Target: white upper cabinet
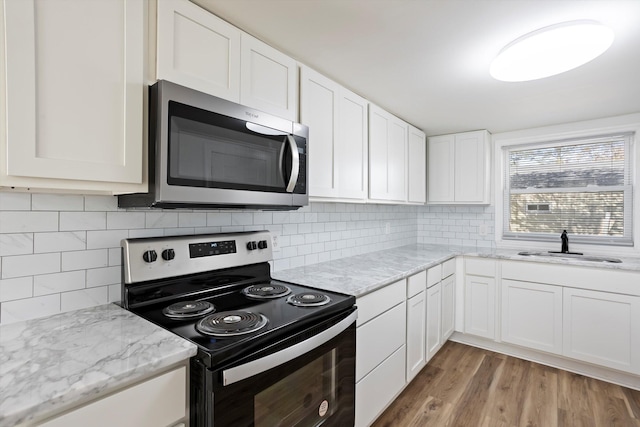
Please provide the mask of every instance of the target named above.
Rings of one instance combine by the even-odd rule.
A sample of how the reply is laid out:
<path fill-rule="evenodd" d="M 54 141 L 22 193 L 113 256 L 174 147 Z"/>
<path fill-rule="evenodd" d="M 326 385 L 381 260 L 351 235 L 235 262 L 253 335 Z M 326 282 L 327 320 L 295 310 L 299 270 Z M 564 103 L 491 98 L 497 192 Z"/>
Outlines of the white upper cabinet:
<path fill-rule="evenodd" d="M 377 106 L 370 104 L 369 113 L 369 198 L 373 200 L 400 202 L 407 202 L 407 156 L 408 124 Z"/>
<path fill-rule="evenodd" d="M 5 110 L 0 123 L 0 149 L 8 156 L 0 168 L 0 185 L 23 188 L 105 192 L 110 193 L 147 191 L 143 179 L 145 65 L 146 51 L 147 2 L 143 0 L 45 1 L 23 0 L 4 1 L 1 36 L 2 56 L 0 99 Z"/>
<path fill-rule="evenodd" d="M 337 199 L 345 201 L 364 201 L 367 197 L 368 180 L 367 171 L 367 146 L 368 142 L 367 115 L 367 101 L 307 67 L 301 67 L 301 90 L 300 121 L 310 127 L 309 154 L 310 161 L 309 176 L 311 197 Z"/>
<path fill-rule="evenodd" d="M 241 38 L 241 70 L 240 103 L 259 110 L 268 112 L 274 115 L 297 122 L 298 74 L 296 61 L 266 44 L 243 32 Z"/>
<path fill-rule="evenodd" d="M 293 120 L 297 119 L 298 75 L 296 61 L 282 53 L 187 0 L 158 0 L 157 5 L 157 79 L 164 79 L 281 117 Z"/>
<path fill-rule="evenodd" d="M 240 102 L 240 55 L 241 31 L 207 11 L 186 0 L 159 0 L 157 6 L 157 78 L 167 80 L 216 96 L 236 102 Z"/>
<path fill-rule="evenodd" d="M 409 125 L 408 138 L 408 202 L 422 204 L 426 203 L 426 136 L 421 130 Z"/>
<path fill-rule="evenodd" d="M 427 202 L 431 204 L 490 204 L 490 134 L 483 130 L 449 135 L 436 136 L 428 138 L 428 152 L 427 161 L 428 179 Z"/>

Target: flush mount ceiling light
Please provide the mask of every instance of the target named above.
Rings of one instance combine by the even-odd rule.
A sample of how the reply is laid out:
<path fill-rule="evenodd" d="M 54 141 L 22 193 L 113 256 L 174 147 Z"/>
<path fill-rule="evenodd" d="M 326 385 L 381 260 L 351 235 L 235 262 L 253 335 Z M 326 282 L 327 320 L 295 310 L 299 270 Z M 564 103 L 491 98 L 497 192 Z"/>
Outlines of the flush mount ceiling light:
<path fill-rule="evenodd" d="M 600 55 L 610 47 L 614 38 L 613 32 L 607 27 L 594 21 L 581 20 L 561 23 L 543 28 L 527 34 L 505 46 L 491 64 L 490 73 L 495 79 L 508 82 L 515 82 L 539 79 L 562 73 L 580 66 L 592 60 Z"/>

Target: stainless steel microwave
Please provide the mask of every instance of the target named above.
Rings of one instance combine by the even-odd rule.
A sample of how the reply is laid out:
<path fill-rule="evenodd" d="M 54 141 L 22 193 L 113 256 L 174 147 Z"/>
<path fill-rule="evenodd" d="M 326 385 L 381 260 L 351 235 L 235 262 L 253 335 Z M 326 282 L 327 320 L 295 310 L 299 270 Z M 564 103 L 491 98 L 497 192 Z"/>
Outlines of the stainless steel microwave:
<path fill-rule="evenodd" d="M 149 192 L 124 195 L 118 197 L 118 207 L 197 208 L 295 209 L 308 204 L 307 166 L 308 130 L 306 126 L 166 81 L 162 80 L 150 87 L 149 104 Z"/>

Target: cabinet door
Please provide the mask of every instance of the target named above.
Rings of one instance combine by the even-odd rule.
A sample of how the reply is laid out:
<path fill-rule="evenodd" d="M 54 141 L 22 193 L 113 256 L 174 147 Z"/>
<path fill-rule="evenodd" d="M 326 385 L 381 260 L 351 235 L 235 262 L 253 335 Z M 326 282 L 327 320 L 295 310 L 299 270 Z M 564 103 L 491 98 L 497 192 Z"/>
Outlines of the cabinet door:
<path fill-rule="evenodd" d="M 369 427 L 375 420 L 393 400 L 400 392 L 406 383 L 404 378 L 405 372 L 405 346 L 402 346 L 360 381 L 356 383 L 355 392 L 355 427 Z"/>
<path fill-rule="evenodd" d="M 361 326 L 357 327 L 356 354 L 356 381 L 358 381 L 370 372 L 386 358 L 406 343 L 406 300 L 402 303 L 383 313 Z M 403 369 L 403 380 L 405 376 Z"/>
<path fill-rule="evenodd" d="M 186 368 L 182 367 L 103 398 L 38 425 L 42 427 L 109 427 L 113 426 L 126 427 L 152 427 L 173 425 L 185 417 L 188 403 L 187 398 Z"/>
<path fill-rule="evenodd" d="M 406 166 L 407 124 L 385 111 L 374 105 L 370 105 L 369 112 L 369 172 L 370 176 L 369 183 L 369 195 L 371 199 L 394 201 L 406 201 Z"/>
<path fill-rule="evenodd" d="M 300 116 L 301 122 L 309 127 L 309 197 L 338 197 L 336 165 L 338 158 L 335 151 L 337 147 L 336 141 L 337 135 L 338 111 L 337 107 L 340 87 L 336 83 L 307 67 L 301 67 L 301 103 Z"/>
<path fill-rule="evenodd" d="M 488 203 L 488 180 L 487 131 L 474 131 L 455 135 L 454 163 L 455 167 L 454 192 L 455 202 L 476 203 Z"/>
<path fill-rule="evenodd" d="M 442 280 L 442 339 L 443 343 L 451 336 L 454 331 L 455 323 L 455 275 L 451 275 Z"/>
<path fill-rule="evenodd" d="M 424 290 L 409 299 L 408 298 L 406 319 L 407 323 L 407 332 L 406 347 L 407 355 L 406 378 L 407 382 L 411 381 L 426 363 L 425 353 L 426 347 L 425 343 L 426 333 L 425 329 L 426 325 L 426 307 L 425 292 Z"/>
<path fill-rule="evenodd" d="M 427 362 L 435 355 L 442 345 L 442 312 L 441 308 L 442 300 L 441 283 L 439 283 L 427 289 L 427 311 L 426 316 L 427 320 L 426 333 L 426 344 Z"/>
<path fill-rule="evenodd" d="M 511 343 L 552 353 L 562 354 L 562 287 L 503 279 L 502 284 L 502 340 Z"/>
<path fill-rule="evenodd" d="M 115 1 L 46 1 L 22 0 L 4 2 L 4 29 L 6 84 L 6 167 L 7 183 L 14 177 L 89 181 L 105 183 L 141 183 L 143 179 L 143 114 L 146 2 L 138 0 Z M 78 189 L 117 190 L 115 185 L 91 186 L 74 186 Z M 57 188 L 41 181 L 42 188 Z"/>
<path fill-rule="evenodd" d="M 563 355 L 588 362 L 640 375 L 640 297 L 568 288 L 564 288 L 563 313 L 564 338 Z"/>
<path fill-rule="evenodd" d="M 240 102 L 240 30 L 187 0 L 159 0 L 157 4 L 157 79 L 164 79 L 235 102 Z"/>
<path fill-rule="evenodd" d="M 293 121 L 297 121 L 297 94 L 298 80 L 297 65 L 295 60 L 246 33 L 242 33 L 241 40 L 241 66 L 240 103 Z"/>
<path fill-rule="evenodd" d="M 340 198 L 364 200 L 368 195 L 368 102 L 363 98 L 341 87 L 338 99 L 338 143 L 335 149 L 336 155 L 334 159 L 337 175 Z"/>
<path fill-rule="evenodd" d="M 424 133 L 415 127 L 409 125 L 408 152 L 408 201 L 412 203 L 426 203 L 426 138 Z"/>
<path fill-rule="evenodd" d="M 490 339 L 495 339 L 495 278 L 467 275 L 465 278 L 465 314 L 464 318 L 465 328 L 465 333 L 471 334 Z"/>
<path fill-rule="evenodd" d="M 454 202 L 454 181 L 455 177 L 454 164 L 454 135 L 443 135 L 428 138 L 427 173 L 428 173 L 427 188 L 427 194 L 428 202 L 433 203 Z"/>

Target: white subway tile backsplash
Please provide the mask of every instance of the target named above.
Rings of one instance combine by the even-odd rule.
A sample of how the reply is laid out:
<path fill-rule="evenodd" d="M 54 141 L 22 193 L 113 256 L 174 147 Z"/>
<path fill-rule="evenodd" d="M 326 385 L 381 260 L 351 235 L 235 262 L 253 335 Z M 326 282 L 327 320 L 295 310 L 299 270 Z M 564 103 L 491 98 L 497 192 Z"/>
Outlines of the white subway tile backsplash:
<path fill-rule="evenodd" d="M 106 212 L 106 219 L 107 229 L 134 229 L 145 228 L 145 212 Z"/>
<path fill-rule="evenodd" d="M 98 230 L 106 229 L 106 212 L 60 212 L 60 224 L 59 231 L 75 231 Z"/>
<path fill-rule="evenodd" d="M 32 211 L 84 211 L 84 197 L 80 195 L 43 194 L 32 194 Z"/>
<path fill-rule="evenodd" d="M 98 249 L 96 250 L 75 251 L 69 252 L 62 252 L 62 271 L 68 271 L 89 269 L 93 268 L 108 267 L 108 250 L 104 249 Z"/>
<path fill-rule="evenodd" d="M 39 233 L 35 233 L 33 239 L 33 249 L 34 253 L 58 252 L 83 250 L 87 248 L 87 232 L 83 231 L 77 231 L 73 232 L 61 232 Z"/>
<path fill-rule="evenodd" d="M 129 237 L 128 230 L 100 230 L 98 231 L 87 231 L 87 239 L 86 249 L 98 249 L 120 247 L 121 240 Z"/>
<path fill-rule="evenodd" d="M 60 270 L 60 253 L 48 253 L 44 254 L 22 255 L 2 257 L 2 279 L 9 278 L 20 277 L 59 272 Z"/>
<path fill-rule="evenodd" d="M 85 207 L 84 211 L 97 211 L 101 212 L 116 211 L 118 210 L 117 203 L 117 196 L 97 196 L 85 195 L 84 197 L 85 201 L 84 205 Z"/>
<path fill-rule="evenodd" d="M 77 271 L 51 274 L 39 275 L 33 277 L 33 294 L 36 296 L 45 295 L 81 289 L 85 288 L 85 274 L 84 270 Z"/>
<path fill-rule="evenodd" d="M 31 208 L 31 193 L 22 193 L 0 192 L 0 211 L 29 211 Z"/>
<path fill-rule="evenodd" d="M 145 228 L 174 228 L 178 227 L 178 212 L 145 212 Z"/>
<path fill-rule="evenodd" d="M 0 211 L 0 233 L 14 233 L 37 232 L 58 231 L 58 212 L 35 212 L 29 211 L 25 212 L 17 211 Z"/>
<path fill-rule="evenodd" d="M 118 284 L 121 282 L 121 266 L 113 266 L 111 267 L 99 268 L 86 270 L 86 288 L 109 285 Z"/>
<path fill-rule="evenodd" d="M 61 293 L 61 311 L 65 312 L 108 303 L 108 286 L 100 287 Z"/>
<path fill-rule="evenodd" d="M 214 213 L 207 213 L 207 226 L 229 226 L 232 224 L 231 213 L 227 212 L 216 212 Z"/>
<path fill-rule="evenodd" d="M 0 257 L 4 256 L 30 254 L 33 253 L 34 249 L 34 241 L 33 243 L 34 235 L 31 233 L 11 233 L 9 234 L 0 234 Z"/>
<path fill-rule="evenodd" d="M 311 264 L 408 244 L 423 243 L 460 244 L 493 247 L 493 208 L 448 206 L 403 206 L 364 204 L 314 203 L 297 211 L 276 212 L 260 211 L 121 210 L 117 208 L 117 198 L 110 196 L 71 196 L 0 193 L 0 220 L 8 219 L 0 227 L 0 322 L 13 321 L 21 316 L 15 312 L 17 307 L 42 307 L 33 317 L 85 306 L 120 300 L 121 239 L 125 238 L 184 235 L 268 229 L 279 237 L 279 250 L 274 252 L 273 270 L 278 270 Z M 487 229 L 487 236 L 480 236 L 478 232 L 480 225 Z M 386 222 L 390 227 L 390 233 L 386 235 Z M 43 218 L 46 225 L 37 224 Z"/>
<path fill-rule="evenodd" d="M 29 276 L 30 277 L 23 277 L 11 279 L 0 280 L 0 303 L 20 299 L 29 298 L 33 296 L 33 277 Z"/>
<path fill-rule="evenodd" d="M 0 307 L 0 323 L 5 324 L 41 317 L 52 315 L 61 312 L 60 306 L 61 294 L 54 294 L 50 295 L 42 296 L 6 302 L 3 302 Z"/>

